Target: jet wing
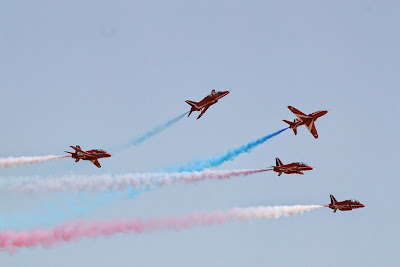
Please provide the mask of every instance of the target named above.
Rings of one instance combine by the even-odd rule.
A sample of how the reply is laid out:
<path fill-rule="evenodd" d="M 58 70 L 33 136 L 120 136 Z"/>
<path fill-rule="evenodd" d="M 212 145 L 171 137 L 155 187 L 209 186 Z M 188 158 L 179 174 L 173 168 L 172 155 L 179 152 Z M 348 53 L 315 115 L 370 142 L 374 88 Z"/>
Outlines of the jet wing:
<path fill-rule="evenodd" d="M 318 138 L 318 134 L 314 123 L 314 120 L 313 120 L 308 124 L 306 124 L 306 126 L 307 128 L 314 137 L 316 139 Z"/>
<path fill-rule="evenodd" d="M 69 146 L 76 151 L 80 151 L 81 152 L 82 151 L 80 147 L 76 146 L 77 147 L 73 146 Z"/>
<path fill-rule="evenodd" d="M 295 116 L 302 120 L 309 118 L 311 118 L 311 117 L 303 113 L 297 109 L 291 106 L 288 106 L 289 110 L 293 112 Z"/>
<path fill-rule="evenodd" d="M 86 156 L 90 156 L 92 155 L 86 152 L 81 149 L 80 148 L 80 147 L 69 146 L 75 150 L 75 152 L 78 152 L 82 155 Z"/>
<path fill-rule="evenodd" d="M 101 166 L 97 159 L 95 160 L 91 160 L 92 163 L 99 168 L 101 168 Z"/>
<path fill-rule="evenodd" d="M 211 105 L 207 105 L 209 106 L 205 106 L 201 112 L 197 119 L 199 119 L 201 116 L 202 118 L 202 116 L 207 110 Z"/>
<path fill-rule="evenodd" d="M 81 157 L 82 155 L 85 156 L 89 157 L 93 155 L 84 151 L 83 151 L 81 152 L 80 153 Z"/>

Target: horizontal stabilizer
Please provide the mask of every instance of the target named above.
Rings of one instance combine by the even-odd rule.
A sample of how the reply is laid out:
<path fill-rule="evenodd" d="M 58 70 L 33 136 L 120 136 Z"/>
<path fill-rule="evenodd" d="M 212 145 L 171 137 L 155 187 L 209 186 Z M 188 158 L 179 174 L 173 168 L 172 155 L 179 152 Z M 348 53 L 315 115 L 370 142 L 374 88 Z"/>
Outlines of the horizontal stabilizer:
<path fill-rule="evenodd" d="M 289 128 L 292 128 L 295 135 L 297 135 L 297 127 L 295 127 L 295 123 L 290 121 L 284 120 L 283 121 L 288 124 L 289 124 Z"/>
<path fill-rule="evenodd" d="M 185 102 L 193 107 L 193 106 L 197 107 L 196 106 L 198 103 L 194 101 L 186 100 Z"/>
<path fill-rule="evenodd" d="M 290 128 L 294 127 L 295 123 L 287 120 L 282 120 L 286 123 L 289 124 Z"/>

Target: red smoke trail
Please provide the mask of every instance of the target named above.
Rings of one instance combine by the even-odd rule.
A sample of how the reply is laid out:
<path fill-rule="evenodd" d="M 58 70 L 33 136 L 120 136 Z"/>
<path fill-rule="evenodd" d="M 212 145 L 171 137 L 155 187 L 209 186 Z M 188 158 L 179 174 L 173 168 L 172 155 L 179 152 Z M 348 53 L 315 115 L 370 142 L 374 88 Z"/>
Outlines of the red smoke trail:
<path fill-rule="evenodd" d="M 197 212 L 184 216 L 167 216 L 144 220 L 139 218 L 127 220 L 101 221 L 92 221 L 82 220 L 74 222 L 68 222 L 50 229 L 39 229 L 17 232 L 10 230 L 5 230 L 0 232 L 0 248 L 13 252 L 18 248 L 25 247 L 34 247 L 40 245 L 44 247 L 49 247 L 57 243 L 74 241 L 84 237 L 89 238 L 94 238 L 102 236 L 110 236 L 119 233 L 126 233 L 133 232 L 139 234 L 149 232 L 171 230 L 180 231 L 180 230 L 202 225 L 223 224 L 229 221 L 235 220 L 254 219 L 276 219 L 282 216 L 289 216 L 321 208 L 324 206 L 318 205 L 311 205 L 305 206 L 298 205 L 294 206 L 264 206 L 244 208 L 235 208 L 225 211 Z"/>

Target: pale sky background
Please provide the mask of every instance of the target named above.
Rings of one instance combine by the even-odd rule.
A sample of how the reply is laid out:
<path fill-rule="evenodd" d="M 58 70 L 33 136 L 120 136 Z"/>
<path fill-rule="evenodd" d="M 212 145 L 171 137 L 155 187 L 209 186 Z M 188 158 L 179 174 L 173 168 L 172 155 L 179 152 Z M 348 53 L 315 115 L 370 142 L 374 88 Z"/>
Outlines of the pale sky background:
<path fill-rule="evenodd" d="M 194 228 L 178 232 L 171 231 L 140 235 L 126 234 L 59 244 L 51 248 L 19 249 L 16 254 L 0 253 L 0 266 L 241 266 L 399 266 L 398 242 L 400 237 L 398 159 L 400 52 L 400 3 L 396 1 L 54 1 L 0 1 L 0 145 L 0 157 L 61 154 L 72 145 L 80 144 L 83 149 L 102 148 L 113 153 L 113 149 L 164 122 L 189 110 L 186 99 L 199 101 L 213 89 L 232 91 L 196 121 L 197 113 L 180 121 L 171 128 L 136 147 L 132 147 L 101 161 L 102 168 L 98 169 L 86 161 L 76 164 L 70 159 L 0 170 L 2 177 L 34 176 L 118 173 L 152 171 L 193 159 L 214 156 L 285 127 L 284 119 L 295 119 L 286 106 L 291 105 L 307 113 L 329 108 L 330 112 L 315 123 L 320 137 L 316 141 L 303 126 L 296 137 L 290 130 L 217 169 L 263 168 L 274 164 L 276 155 L 285 163 L 303 161 L 316 168 L 303 176 L 266 173 L 224 181 L 210 181 L 192 185 L 173 186 L 142 193 L 135 200 L 121 194 L 117 199 L 98 204 L 103 194 L 31 194 L 1 193 L 0 198 L 0 226 L 19 230 L 39 226 L 50 226 L 77 215 L 76 208 L 82 207 L 85 218 L 127 218 L 189 213 L 193 211 L 264 205 L 327 204 L 331 193 L 339 200 L 355 198 L 368 206 L 363 209 L 333 214 L 329 208 L 275 220 L 257 220 Z M 43 224 L 36 223 L 43 216 Z"/>

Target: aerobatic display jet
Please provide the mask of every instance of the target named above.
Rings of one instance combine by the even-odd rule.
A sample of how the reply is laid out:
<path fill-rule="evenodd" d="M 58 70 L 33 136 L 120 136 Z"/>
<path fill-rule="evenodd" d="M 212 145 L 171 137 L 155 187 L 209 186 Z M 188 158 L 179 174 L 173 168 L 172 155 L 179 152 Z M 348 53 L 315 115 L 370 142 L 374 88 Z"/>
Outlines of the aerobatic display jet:
<path fill-rule="evenodd" d="M 289 174 L 299 174 L 304 175 L 303 171 L 312 170 L 313 168 L 302 162 L 295 162 L 287 164 L 282 164 L 281 160 L 278 158 L 276 158 L 276 166 L 271 166 L 272 170 L 279 173 L 278 176 L 281 176 L 282 173 Z"/>
<path fill-rule="evenodd" d="M 93 164 L 99 168 L 101 168 L 101 166 L 98 160 L 100 158 L 111 157 L 111 154 L 110 154 L 103 150 L 99 149 L 94 149 L 86 151 L 82 150 L 78 144 L 76 147 L 72 146 L 69 146 L 76 151 L 72 152 L 64 151 L 71 154 L 71 157 L 75 159 L 75 162 L 78 162 L 80 160 L 88 160 L 93 163 Z"/>
<path fill-rule="evenodd" d="M 210 106 L 218 102 L 219 99 L 225 96 L 231 92 L 227 91 L 218 91 L 218 92 L 214 89 L 213 89 L 210 94 L 205 97 L 204 99 L 199 102 L 189 101 L 191 100 L 186 100 L 185 102 L 191 106 L 191 109 L 188 115 L 188 117 L 190 116 L 193 111 L 201 111 L 200 115 L 196 118 L 199 119 L 205 113 Z"/>
<path fill-rule="evenodd" d="M 336 213 L 337 210 L 344 211 L 352 210 L 354 209 L 361 208 L 365 207 L 365 205 L 356 200 L 352 199 L 350 200 L 346 200 L 338 202 L 333 195 L 330 195 L 331 202 L 329 205 L 325 205 L 325 207 L 328 207 L 334 210 L 333 212 Z"/>
<path fill-rule="evenodd" d="M 289 110 L 290 110 L 294 113 L 297 118 L 292 122 L 290 121 L 284 120 L 282 120 L 288 124 L 289 124 L 289 128 L 293 129 L 295 135 L 297 135 L 297 127 L 302 126 L 300 125 L 305 125 L 310 132 L 316 139 L 318 138 L 318 134 L 316 129 L 314 123 L 318 118 L 324 115 L 328 112 L 327 110 L 323 110 L 312 113 L 308 115 L 305 114 L 295 108 L 291 106 L 288 106 Z"/>

